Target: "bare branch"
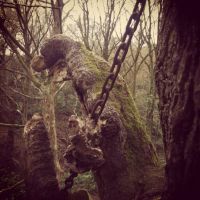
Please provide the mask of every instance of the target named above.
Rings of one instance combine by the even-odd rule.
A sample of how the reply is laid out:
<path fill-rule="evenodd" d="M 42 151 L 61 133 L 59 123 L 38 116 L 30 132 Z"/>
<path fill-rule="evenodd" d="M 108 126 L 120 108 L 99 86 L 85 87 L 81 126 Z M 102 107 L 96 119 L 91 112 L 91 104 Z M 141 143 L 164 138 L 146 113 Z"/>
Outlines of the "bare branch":
<path fill-rule="evenodd" d="M 7 90 L 6 92 L 1 86 L 0 89 L 9 100 L 18 108 L 19 106 L 15 100 L 10 96 L 7 94 Z"/>
<path fill-rule="evenodd" d="M 42 100 L 44 98 L 38 97 L 33 97 L 22 93 L 10 87 L 8 88 L 15 93 L 27 98 L 32 99 L 38 100 Z"/>
<path fill-rule="evenodd" d="M 31 57 L 30 53 L 15 39 L 4 25 L 1 19 L 0 21 L 0 29 L 3 33 L 3 34 L 9 38 L 18 48 L 19 46 L 19 49 L 23 51 L 27 56 Z"/>
<path fill-rule="evenodd" d="M 24 128 L 25 125 L 14 124 L 0 123 L 0 126 L 4 127 L 17 128 Z M 2 195 L 2 193 L 3 193 L 9 189 L 10 190 L 9 188 L 5 189 L 4 189 L 0 191 L 0 195 Z M 13 187 L 13 186 L 12 185 L 12 187 Z"/>
<path fill-rule="evenodd" d="M 73 7 L 72 5 L 71 9 L 69 9 L 65 15 L 62 20 L 62 23 L 66 22 L 65 21 L 69 16 L 72 10 L 74 9 L 75 5 L 75 1 L 73 1 Z M 64 2 L 64 6 L 70 2 L 70 0 L 68 0 L 65 4 Z"/>
<path fill-rule="evenodd" d="M 65 86 L 66 82 L 63 82 L 55 93 L 55 96 L 61 91 L 64 86 Z"/>
<path fill-rule="evenodd" d="M 8 71 L 15 74 L 20 74 L 24 76 L 27 76 L 25 73 L 18 71 L 5 68 L 0 68 L 0 70 L 3 70 Z"/>
<path fill-rule="evenodd" d="M 0 197 L 1 199 L 7 195 L 5 194 L 8 194 L 13 190 L 20 185 L 24 183 L 24 180 L 21 180 L 19 181 L 13 185 L 7 188 L 0 190 Z"/>
<path fill-rule="evenodd" d="M 44 9 L 48 8 L 55 9 L 61 9 L 58 7 L 54 6 L 50 6 L 36 5 L 37 4 L 34 5 L 20 4 L 17 5 L 24 7 L 37 8 L 41 7 L 42 8 L 46 8 Z M 9 2 L 0 1 L 0 6 L 5 7 L 11 8 L 15 8 L 15 6 L 16 4 Z"/>

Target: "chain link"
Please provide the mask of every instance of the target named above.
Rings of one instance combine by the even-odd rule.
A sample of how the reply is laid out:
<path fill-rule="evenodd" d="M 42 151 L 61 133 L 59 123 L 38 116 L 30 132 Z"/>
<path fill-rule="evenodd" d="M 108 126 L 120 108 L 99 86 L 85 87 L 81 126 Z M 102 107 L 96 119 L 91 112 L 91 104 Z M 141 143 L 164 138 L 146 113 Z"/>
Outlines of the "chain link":
<path fill-rule="evenodd" d="M 120 44 L 115 54 L 109 75 L 107 77 L 103 85 L 101 93 L 99 98 L 95 103 L 92 109 L 91 116 L 92 120 L 93 118 L 95 122 L 97 122 L 104 108 L 106 103 L 109 96 L 109 94 L 113 87 L 118 75 L 121 68 L 121 66 L 125 58 L 128 51 L 129 46 L 130 46 L 133 35 L 136 30 L 138 25 L 145 6 L 146 0 L 137 0 L 132 13 L 127 23 L 125 32 L 123 36 Z"/>

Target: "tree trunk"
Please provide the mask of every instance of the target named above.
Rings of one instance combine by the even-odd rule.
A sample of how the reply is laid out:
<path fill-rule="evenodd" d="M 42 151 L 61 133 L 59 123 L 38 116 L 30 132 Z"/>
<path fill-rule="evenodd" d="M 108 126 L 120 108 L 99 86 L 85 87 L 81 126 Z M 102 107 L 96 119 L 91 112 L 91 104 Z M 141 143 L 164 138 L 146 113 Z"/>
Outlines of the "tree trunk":
<path fill-rule="evenodd" d="M 150 76 L 150 87 L 148 95 L 148 99 L 146 115 L 146 123 L 149 130 L 152 135 L 155 131 L 154 130 L 154 116 L 155 108 L 156 92 L 154 78 L 154 74 L 153 69 L 151 69 Z"/>
<path fill-rule="evenodd" d="M 63 0 L 56 0 L 54 4 L 54 0 L 51 0 L 51 4 L 53 8 L 52 7 L 53 19 L 53 34 L 61 34 L 62 32 L 62 15 L 63 7 L 64 5 Z"/>
<path fill-rule="evenodd" d="M 133 90 L 132 94 L 133 94 L 134 101 L 136 96 L 136 91 L 137 77 L 137 73 L 138 75 L 135 65 L 134 67 L 134 73 L 132 74 L 133 78 L 132 76 L 133 82 L 132 80 L 133 87 L 132 92 Z"/>
<path fill-rule="evenodd" d="M 26 170 L 27 172 L 26 176 L 27 196 L 29 200 L 37 199 L 40 200 L 53 200 L 57 198 L 59 193 L 59 189 L 58 184 L 56 177 L 56 173 L 54 163 L 53 156 L 48 137 L 48 133 L 44 124 L 43 117 L 39 114 L 35 114 L 32 119 L 28 121 L 25 127 L 24 134 L 25 143 L 26 157 L 27 162 L 26 165 Z"/>
<path fill-rule="evenodd" d="M 56 85 L 53 81 L 49 80 L 47 80 L 51 83 L 48 85 L 46 85 L 42 88 L 44 93 L 44 99 L 42 109 L 42 113 L 44 117 L 44 122 L 47 128 L 47 131 L 51 149 L 52 149 L 53 154 L 53 158 L 58 181 L 61 182 L 61 176 L 63 175 L 63 171 L 60 164 L 59 160 L 58 151 L 58 141 L 56 129 L 55 110 L 55 103 Z M 51 0 L 52 11 L 53 15 L 53 28 L 52 35 L 59 34 L 63 33 L 62 32 L 62 14 L 64 3 L 63 5 L 63 0 Z"/>
<path fill-rule="evenodd" d="M 198 1 L 194 1 L 164 0 L 163 5 L 162 16 L 158 41 L 156 72 L 156 84 L 160 100 L 159 105 L 162 128 L 164 136 L 164 141 L 167 165 L 166 166 L 166 190 L 163 196 L 163 200 L 177 200 L 200 199 L 200 191 L 199 189 L 200 179 L 200 108 L 199 104 L 200 98 L 200 29 Z"/>
<path fill-rule="evenodd" d="M 58 141 L 56 129 L 55 110 L 55 96 L 56 90 L 55 85 L 52 80 L 49 86 L 45 86 L 45 88 L 43 91 L 45 92 L 43 105 L 42 109 L 44 120 L 47 130 L 49 140 L 51 149 L 53 154 L 55 170 L 56 170 L 57 178 L 60 184 L 62 172 L 61 166 L 59 161 L 58 152 Z"/>
<path fill-rule="evenodd" d="M 162 179 L 155 178 L 159 174 L 154 171 L 158 170 L 157 159 L 155 151 L 152 144 L 141 123 L 131 95 L 123 79 L 120 77 L 117 81 L 108 101 L 105 109 L 100 120 L 104 122 L 101 127 L 100 136 L 100 147 L 105 159 L 105 163 L 98 168 L 93 170 L 98 187 L 100 196 L 102 200 L 130 200 L 134 198 L 140 198 L 145 194 L 150 193 L 155 189 L 161 190 L 162 183 Z M 62 35 L 56 35 L 42 45 L 41 53 L 44 57 L 44 61 L 50 68 L 54 68 L 54 63 L 59 59 L 64 59 L 65 65 L 58 68 L 52 69 L 55 79 L 57 74 L 60 80 L 60 75 L 65 74 L 64 71 L 67 70 L 67 76 L 62 78 L 66 80 L 70 78 L 76 91 L 81 103 L 83 106 L 84 113 L 87 114 L 91 111 L 93 104 L 98 98 L 104 81 L 109 72 L 110 65 L 104 60 L 83 48 L 81 44 L 74 41 Z M 76 158 L 80 165 L 83 152 L 79 151 Z M 87 118 L 86 114 L 83 118 Z"/>

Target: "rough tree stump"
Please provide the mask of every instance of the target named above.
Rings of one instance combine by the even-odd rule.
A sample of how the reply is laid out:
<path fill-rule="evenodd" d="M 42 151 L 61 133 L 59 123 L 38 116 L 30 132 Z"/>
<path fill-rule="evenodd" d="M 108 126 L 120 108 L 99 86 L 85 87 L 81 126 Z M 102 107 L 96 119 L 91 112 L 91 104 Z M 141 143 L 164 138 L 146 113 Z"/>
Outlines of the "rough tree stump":
<path fill-rule="evenodd" d="M 38 114 L 34 114 L 32 119 L 28 121 L 25 127 L 24 133 L 24 137 L 26 150 L 26 170 L 27 172 L 26 177 L 27 195 L 27 199 L 32 200 L 36 199 L 39 200 L 55 200 L 58 194 L 59 190 L 58 186 L 58 182 L 56 178 L 55 168 L 53 160 L 53 155 L 51 150 L 47 131 L 43 121 L 42 115 Z"/>

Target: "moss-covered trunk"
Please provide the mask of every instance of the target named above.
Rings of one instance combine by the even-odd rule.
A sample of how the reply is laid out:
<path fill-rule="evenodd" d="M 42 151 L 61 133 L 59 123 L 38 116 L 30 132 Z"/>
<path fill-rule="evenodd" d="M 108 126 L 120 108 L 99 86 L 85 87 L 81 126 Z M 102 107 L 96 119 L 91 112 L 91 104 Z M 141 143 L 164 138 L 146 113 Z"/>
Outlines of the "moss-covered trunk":
<path fill-rule="evenodd" d="M 158 169 L 157 157 L 151 141 L 145 130 L 144 126 L 141 122 L 133 100 L 129 91 L 123 79 L 119 77 L 112 91 L 100 120 L 105 121 L 105 124 L 101 126 L 100 138 L 101 136 L 100 147 L 104 154 L 105 162 L 102 166 L 97 169 L 93 170 L 98 187 L 100 196 L 102 200 L 129 200 L 138 198 L 153 191 L 161 190 L 162 180 L 161 178 L 161 183 L 155 182 L 159 179 L 156 178 L 157 173 L 152 174 L 152 172 Z M 57 71 L 67 70 L 67 75 L 64 79 L 71 79 L 84 110 L 83 114 L 87 115 L 91 110 L 94 103 L 99 97 L 103 83 L 109 71 L 110 66 L 108 62 L 88 51 L 80 44 L 62 35 L 56 35 L 44 43 L 42 47 L 41 52 L 44 57 L 46 65 L 51 68 L 59 59 L 63 59 L 66 63 L 64 67 L 52 69 L 54 74 L 56 73 L 58 77 L 63 74 Z"/>

